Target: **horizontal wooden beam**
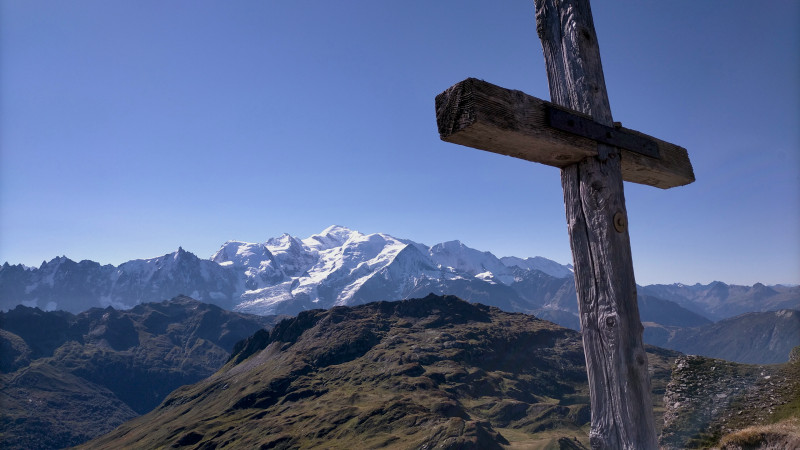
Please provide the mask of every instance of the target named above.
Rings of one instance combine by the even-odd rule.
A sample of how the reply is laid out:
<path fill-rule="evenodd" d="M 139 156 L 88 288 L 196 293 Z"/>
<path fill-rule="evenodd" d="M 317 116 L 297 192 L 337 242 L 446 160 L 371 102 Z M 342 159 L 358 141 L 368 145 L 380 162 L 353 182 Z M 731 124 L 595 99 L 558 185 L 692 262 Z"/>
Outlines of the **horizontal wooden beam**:
<path fill-rule="evenodd" d="M 469 78 L 453 86 L 437 96 L 435 101 L 438 130 L 442 140 L 466 146 L 561 168 L 577 163 L 587 157 L 597 155 L 597 141 L 550 127 L 547 109 L 552 108 L 562 109 L 573 114 L 586 116 L 575 111 L 571 111 L 519 91 L 506 89 L 478 79 Z M 625 181 L 649 185 L 665 189 L 691 183 L 696 179 L 686 149 L 633 130 L 620 127 L 620 131 L 644 137 L 657 143 L 660 159 L 621 149 L 622 176 Z"/>

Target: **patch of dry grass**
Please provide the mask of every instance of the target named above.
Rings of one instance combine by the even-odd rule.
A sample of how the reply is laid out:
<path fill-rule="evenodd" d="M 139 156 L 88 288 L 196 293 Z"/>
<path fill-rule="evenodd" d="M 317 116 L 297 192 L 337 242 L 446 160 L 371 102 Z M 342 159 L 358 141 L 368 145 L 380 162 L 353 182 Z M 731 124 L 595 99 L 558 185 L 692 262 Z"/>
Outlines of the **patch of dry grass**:
<path fill-rule="evenodd" d="M 722 437 L 720 441 L 720 449 L 777 449 L 800 448 L 800 418 L 795 417 L 784 420 L 779 423 L 749 427 L 732 433 Z"/>

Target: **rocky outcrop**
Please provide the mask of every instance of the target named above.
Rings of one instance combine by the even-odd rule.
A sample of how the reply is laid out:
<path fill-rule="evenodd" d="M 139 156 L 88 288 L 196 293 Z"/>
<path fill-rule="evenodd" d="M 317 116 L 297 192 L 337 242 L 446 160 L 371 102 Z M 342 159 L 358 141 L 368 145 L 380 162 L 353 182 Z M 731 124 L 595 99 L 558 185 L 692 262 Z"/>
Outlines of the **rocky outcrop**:
<path fill-rule="evenodd" d="M 665 406 L 664 427 L 659 443 L 666 449 L 701 448 L 716 445 L 722 437 L 736 432 L 750 426 L 768 424 L 787 418 L 800 417 L 800 362 L 796 358 L 789 363 L 776 365 L 747 365 L 698 356 L 682 356 L 676 360 L 671 380 L 667 387 L 664 399 Z M 795 348 L 792 354 L 799 351 Z"/>

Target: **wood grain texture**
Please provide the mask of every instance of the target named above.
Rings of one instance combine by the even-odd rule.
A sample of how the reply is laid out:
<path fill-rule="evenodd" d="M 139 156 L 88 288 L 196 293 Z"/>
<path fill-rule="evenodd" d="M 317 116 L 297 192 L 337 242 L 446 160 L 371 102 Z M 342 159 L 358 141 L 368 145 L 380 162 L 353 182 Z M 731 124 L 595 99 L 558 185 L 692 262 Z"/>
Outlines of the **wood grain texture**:
<path fill-rule="evenodd" d="M 561 168 L 577 163 L 587 157 L 597 155 L 597 145 L 595 141 L 553 128 L 548 123 L 547 108 L 558 106 L 516 90 L 506 89 L 478 79 L 470 78 L 456 84 L 437 96 L 435 102 L 438 128 L 441 140 Z M 646 137 L 658 145 L 661 158 L 656 159 L 625 150 L 621 151 L 623 180 L 631 182 L 649 185 L 665 189 L 688 184 L 694 181 L 694 173 L 686 150 L 678 146 L 622 127 L 622 131 Z"/>
<path fill-rule="evenodd" d="M 613 225 L 614 216 L 627 217 L 622 179 L 622 165 L 616 149 L 599 143 L 596 155 L 561 170 L 568 228 L 573 256 L 582 332 L 590 389 L 592 416 L 590 438 L 593 449 L 656 449 L 657 445 L 650 392 L 647 358 L 644 351 L 628 231 L 617 232 Z M 611 126 L 613 122 L 605 86 L 599 50 L 588 0 L 535 0 L 537 29 L 544 51 L 552 102 L 588 114 L 596 121 Z"/>

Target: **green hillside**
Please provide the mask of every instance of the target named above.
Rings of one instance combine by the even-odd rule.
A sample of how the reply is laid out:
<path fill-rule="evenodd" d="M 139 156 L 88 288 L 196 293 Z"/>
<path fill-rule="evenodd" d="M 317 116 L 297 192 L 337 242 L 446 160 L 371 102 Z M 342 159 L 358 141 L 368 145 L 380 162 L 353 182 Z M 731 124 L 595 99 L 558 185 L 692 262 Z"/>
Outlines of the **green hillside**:
<path fill-rule="evenodd" d="M 503 312 L 496 308 L 467 303 L 451 296 L 430 296 L 420 299 L 309 311 L 280 323 L 270 332 L 261 331 L 237 345 L 231 360 L 218 373 L 198 383 L 175 390 L 157 409 L 88 444 L 87 448 L 158 447 L 195 448 L 498 448 L 523 446 L 527 448 L 577 448 L 588 443 L 589 410 L 584 358 L 578 333 L 524 314 Z M 670 367 L 678 353 L 660 350 L 649 355 L 654 372 L 654 401 L 660 406 Z"/>

